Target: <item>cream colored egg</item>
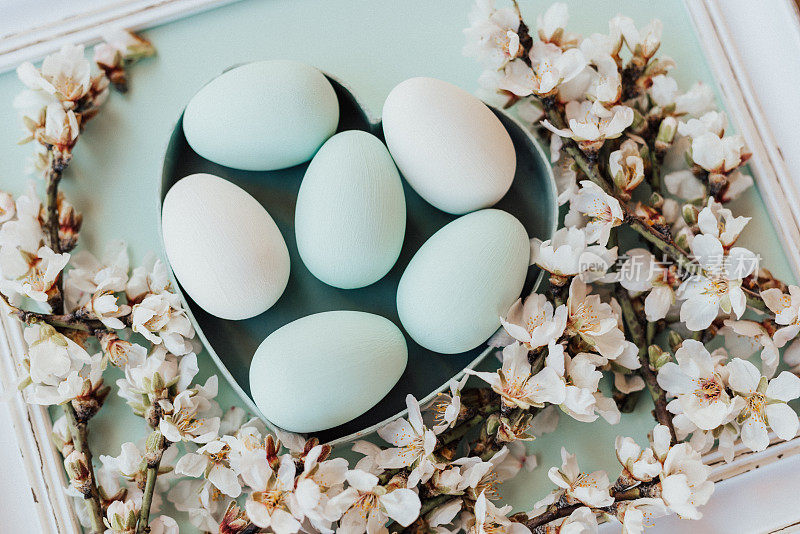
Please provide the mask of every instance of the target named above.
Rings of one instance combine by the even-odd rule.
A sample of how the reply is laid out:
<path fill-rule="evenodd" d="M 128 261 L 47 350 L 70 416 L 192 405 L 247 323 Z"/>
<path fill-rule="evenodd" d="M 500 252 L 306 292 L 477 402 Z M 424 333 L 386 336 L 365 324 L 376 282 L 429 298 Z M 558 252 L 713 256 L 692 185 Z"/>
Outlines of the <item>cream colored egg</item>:
<path fill-rule="evenodd" d="M 224 319 L 243 319 L 255 316 L 269 309 L 279 298 L 287 285 L 290 268 L 289 253 L 281 232 L 269 214 L 256 199 L 234 184 L 211 174 L 195 174 L 186 177 L 174 184 L 165 197 L 162 209 L 162 231 L 166 253 L 174 274 L 187 294 L 206 312 Z"/>
<path fill-rule="evenodd" d="M 516 167 L 516 153 L 510 136 L 494 113 L 476 97 L 451 84 L 437 79 L 419 77 L 409 79 L 397 85 L 388 95 L 383 108 L 383 130 L 388 148 L 400 172 L 417 193 L 434 206 L 448 213 L 461 214 L 492 206 L 506 194 L 514 178 Z"/>

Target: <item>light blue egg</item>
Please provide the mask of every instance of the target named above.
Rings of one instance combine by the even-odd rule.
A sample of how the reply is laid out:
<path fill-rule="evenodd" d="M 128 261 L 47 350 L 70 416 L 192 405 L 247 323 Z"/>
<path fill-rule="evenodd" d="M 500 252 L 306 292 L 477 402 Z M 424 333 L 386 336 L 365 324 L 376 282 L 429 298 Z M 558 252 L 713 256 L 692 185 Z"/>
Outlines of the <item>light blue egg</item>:
<path fill-rule="evenodd" d="M 379 402 L 392 388 L 402 375 L 407 363 L 407 345 L 401 332 L 392 322 L 381 316 L 359 311 L 330 311 L 307 316 L 289 323 L 270 334 L 257 349 L 250 366 L 250 386 L 253 399 L 266 418 L 281 428 L 295 432 L 314 432 L 334 427 L 358 417 Z"/>
<path fill-rule="evenodd" d="M 500 326 L 500 317 L 505 315 L 512 303 L 520 296 L 529 265 L 530 247 L 526 230 L 514 216 L 498 209 L 484 209 L 461 217 L 443 227 L 424 243 L 411 260 L 400 280 L 397 295 L 397 308 L 402 325 L 410 336 L 423 347 L 439 353 L 452 354 L 471 350 L 486 341 Z"/>
<path fill-rule="evenodd" d="M 325 141 L 336 131 L 339 117 L 338 101 L 332 85 L 322 73 L 313 67 L 285 59 L 250 63 L 225 72 L 198 91 L 186 107 L 183 117 L 183 128 L 187 141 L 195 152 L 213 162 L 238 169 L 259 171 L 281 169 L 308 161 Z"/>
<path fill-rule="evenodd" d="M 397 260 L 403 244 L 406 220 L 406 205 L 400 176 L 387 149 L 379 139 L 366 132 L 353 130 L 339 133 L 330 138 L 314 157 L 305 174 L 298 194 L 295 215 L 295 230 L 299 254 L 309 271 L 320 280 L 332 286 L 345 289 L 359 288 L 374 283 L 388 273 Z"/>

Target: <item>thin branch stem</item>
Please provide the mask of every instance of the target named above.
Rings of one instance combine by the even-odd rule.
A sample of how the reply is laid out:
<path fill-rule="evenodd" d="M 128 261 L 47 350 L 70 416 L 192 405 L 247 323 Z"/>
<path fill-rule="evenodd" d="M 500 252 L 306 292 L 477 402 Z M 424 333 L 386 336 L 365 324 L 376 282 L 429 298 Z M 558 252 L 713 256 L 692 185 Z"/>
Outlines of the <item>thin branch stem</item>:
<path fill-rule="evenodd" d="M 89 493 L 85 499 L 93 533 L 101 533 L 105 531 L 103 520 L 103 512 L 93 466 L 92 455 L 88 441 L 88 428 L 87 421 L 78 421 L 75 409 L 71 401 L 62 405 L 76 449 L 84 455 L 89 473 Z M 61 249 L 59 237 L 58 188 L 64 169 L 67 163 L 59 158 L 54 158 L 51 149 L 51 163 L 45 174 L 46 184 L 46 216 L 43 229 L 51 249 L 56 253 L 61 253 Z M 63 312 L 63 274 L 58 276 L 59 301 L 57 307 Z"/>
<path fill-rule="evenodd" d="M 71 402 L 65 402 L 62 406 L 75 449 L 84 455 L 85 460 L 89 473 L 89 482 L 90 494 L 85 496 L 85 500 L 91 523 L 92 533 L 99 534 L 105 532 L 105 527 L 103 523 L 103 514 L 100 502 L 99 492 L 97 488 L 92 461 L 92 454 L 88 444 L 88 431 L 86 422 L 80 422 L 78 421 L 76 412 Z"/>
<path fill-rule="evenodd" d="M 159 435 L 158 442 L 156 445 L 156 452 L 152 461 L 148 461 L 145 486 L 143 493 L 142 501 L 136 533 L 141 534 L 149 532 L 149 523 L 150 511 L 155 490 L 161 460 L 163 453 L 169 445 L 163 435 Z"/>
<path fill-rule="evenodd" d="M 522 523 L 530 530 L 534 532 L 536 528 L 546 525 L 551 522 L 568 516 L 577 509 L 586 506 L 584 503 L 569 503 L 562 500 L 549 506 L 545 512 L 532 518 L 527 518 L 526 514 L 517 514 L 509 519 Z M 650 482 L 641 484 L 632 488 L 612 492 L 615 503 L 653 496 L 660 493 L 659 482 L 656 480 Z M 593 512 L 609 512 L 611 507 L 603 508 L 591 508 Z"/>
<path fill-rule="evenodd" d="M 646 335 L 638 319 L 629 296 L 621 286 L 617 286 L 616 293 L 623 315 L 623 319 L 633 341 L 639 349 L 638 355 L 641 365 L 640 372 L 646 383 L 654 402 L 654 416 L 657 421 L 669 428 L 672 444 L 677 443 L 677 438 L 672 419 L 672 415 L 667 409 L 666 393 L 657 383 L 657 372 L 651 368 L 648 356 L 648 346 L 646 342 Z"/>

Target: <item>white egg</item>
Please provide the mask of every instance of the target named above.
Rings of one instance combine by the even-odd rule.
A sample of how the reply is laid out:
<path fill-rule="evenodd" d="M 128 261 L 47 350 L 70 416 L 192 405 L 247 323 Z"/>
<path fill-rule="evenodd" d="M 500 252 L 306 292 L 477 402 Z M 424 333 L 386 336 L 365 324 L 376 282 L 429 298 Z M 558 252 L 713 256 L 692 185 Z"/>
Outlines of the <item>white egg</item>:
<path fill-rule="evenodd" d="M 390 320 L 377 315 L 356 311 L 329 311 L 304 317 L 288 324 L 271 333 L 259 346 L 252 360 L 250 370 L 250 390 L 256 404 L 266 417 L 277 426 L 293 432 L 312 432 L 334 427 L 349 421 L 362 414 L 379 402 L 392 388 L 402 375 L 407 363 L 407 346 L 402 333 Z"/>
<path fill-rule="evenodd" d="M 510 136 L 494 113 L 476 97 L 451 84 L 437 79 L 419 77 L 409 79 L 394 87 L 384 103 L 382 120 L 385 139 L 390 152 L 403 176 L 419 195 L 434 206 L 448 213 L 461 214 L 492 206 L 506 194 L 513 180 L 516 167 L 516 153 Z"/>
<path fill-rule="evenodd" d="M 345 289 L 364 287 L 382 278 L 396 262 L 402 247 L 405 233 L 406 209 L 402 183 L 398 172 L 387 149 L 379 139 L 366 132 L 353 130 L 336 134 L 328 140 L 314 157 L 305 174 L 298 195 L 295 213 L 295 229 L 299 254 L 307 268 L 320 280 L 332 286 Z"/>
<path fill-rule="evenodd" d="M 162 231 L 166 253 L 174 273 L 183 288 L 198 305 L 210 314 L 225 319 L 243 319 L 255 316 L 269 309 L 279 298 L 287 285 L 290 267 L 288 250 L 280 231 L 271 217 L 258 201 L 241 188 L 219 177 L 208 174 L 194 174 L 179 180 L 167 193 L 162 206 Z"/>
<path fill-rule="evenodd" d="M 308 65 L 288 60 L 271 60 L 251 63 L 234 68 L 224 73 L 199 90 L 186 107 L 183 118 L 183 128 L 188 144 L 201 156 L 221 165 L 246 170 L 273 170 L 293 166 L 309 160 L 317 150 L 336 130 L 339 117 L 338 100 L 332 85 L 320 71 Z"/>
<path fill-rule="evenodd" d="M 487 209 L 465 215 L 446 225 L 425 242 L 411 260 L 400 280 L 397 295 L 397 307 L 401 322 L 407 333 L 420 345 L 435 352 L 450 354 L 468 351 L 485 342 L 500 327 L 500 319 L 521 293 L 529 266 L 530 247 L 526 230 L 516 218 L 506 212 L 494 209 Z"/>

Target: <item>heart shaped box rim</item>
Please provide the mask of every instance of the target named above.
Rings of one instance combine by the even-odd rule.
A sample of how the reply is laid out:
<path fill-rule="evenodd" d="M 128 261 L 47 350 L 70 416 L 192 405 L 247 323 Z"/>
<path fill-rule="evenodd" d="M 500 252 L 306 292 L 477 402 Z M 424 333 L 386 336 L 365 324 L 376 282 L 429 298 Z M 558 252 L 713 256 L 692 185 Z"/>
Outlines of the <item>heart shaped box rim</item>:
<path fill-rule="evenodd" d="M 179 297 L 182 305 L 198 337 L 219 371 L 240 399 L 253 414 L 262 420 L 272 432 L 279 428 L 264 416 L 251 397 L 244 390 L 228 369 L 206 336 L 194 315 L 173 271 L 168 258 L 163 254 L 172 288 Z M 551 227 L 546 229 L 551 238 L 557 229 L 558 219 L 557 189 L 552 168 L 544 150 L 539 142 L 517 118 L 493 106 L 486 104 L 506 126 L 510 123 L 519 129 L 527 139 L 529 145 L 535 148 L 534 152 L 545 164 L 546 178 L 551 188 L 554 214 Z M 166 176 L 171 167 L 171 149 L 182 132 L 182 123 L 185 106 L 176 120 L 167 140 L 162 145 L 162 171 L 156 196 L 159 234 L 159 243 L 163 252 L 165 247 L 161 225 L 161 210 L 164 197 L 168 190 Z M 364 105 L 348 85 L 337 78 L 321 70 L 334 87 L 338 96 L 343 94 L 352 100 L 370 128 L 370 133 L 375 134 L 382 129 L 381 118 L 372 114 L 370 108 Z M 460 380 L 466 372 L 481 363 L 495 348 L 487 346 L 484 350 L 455 375 L 423 398 L 419 399 L 420 406 L 424 406 L 449 387 L 450 379 Z M 401 411 L 363 429 L 327 442 L 330 445 L 347 443 L 371 434 L 394 420 L 407 416 L 408 408 Z M 533 291 L 540 287 L 546 272 L 542 270 L 537 277 L 533 285 Z M 221 75 L 244 64 L 235 64 L 220 73 Z"/>

